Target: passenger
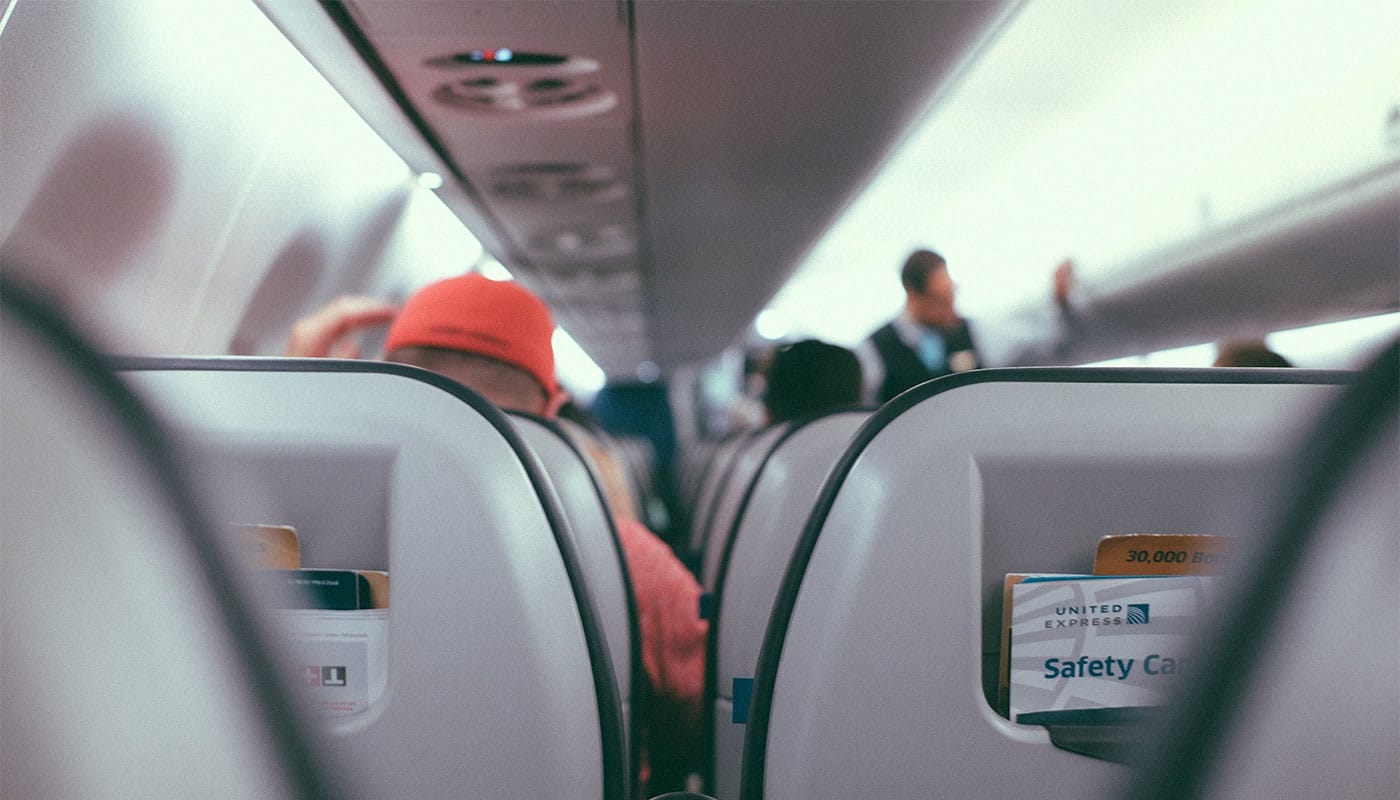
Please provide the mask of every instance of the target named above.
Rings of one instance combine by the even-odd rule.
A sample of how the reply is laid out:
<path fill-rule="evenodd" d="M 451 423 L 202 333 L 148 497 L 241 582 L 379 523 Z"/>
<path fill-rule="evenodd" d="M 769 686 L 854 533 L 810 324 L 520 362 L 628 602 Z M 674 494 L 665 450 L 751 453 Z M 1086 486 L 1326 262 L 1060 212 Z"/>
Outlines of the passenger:
<path fill-rule="evenodd" d="M 900 274 L 906 297 L 904 312 L 866 338 L 857 350 L 865 377 L 865 397 L 868 402 L 883 403 L 914 385 L 936 377 L 981 367 L 1043 362 L 1063 343 L 1065 322 L 1071 320 L 1070 295 L 1073 282 L 1073 262 L 1066 260 L 1055 269 L 1052 296 L 1060 319 L 1056 321 L 1057 334 L 1040 333 L 1032 340 L 1017 342 L 1015 349 L 985 357 L 972 327 L 955 309 L 955 288 L 943 256 L 930 250 L 918 250 L 908 257 Z"/>
<path fill-rule="evenodd" d="M 1223 343 L 1218 346 L 1217 356 L 1212 366 L 1219 367 L 1260 367 L 1287 368 L 1293 366 L 1287 359 L 1272 350 L 1261 340 L 1236 340 Z"/>
<path fill-rule="evenodd" d="M 599 424 L 588 412 L 569 399 L 559 410 L 558 418 L 574 423 L 576 428 L 568 432 L 576 445 L 585 450 L 599 471 L 598 478 L 609 507 L 615 516 L 638 520 L 642 519 L 637 504 L 637 487 L 627 469 L 604 441 Z"/>
<path fill-rule="evenodd" d="M 766 371 L 766 386 L 762 397 L 769 423 L 783 422 L 861 402 L 862 382 L 861 366 L 854 352 L 846 348 L 812 339 L 808 339 L 784 346 L 775 353 Z"/>
<path fill-rule="evenodd" d="M 470 387 L 501 408 L 553 418 L 567 398 L 556 382 L 552 340 L 555 324 L 545 303 L 517 283 L 492 281 L 476 273 L 432 283 L 409 298 L 401 311 L 373 299 L 354 297 L 341 298 L 296 325 L 286 351 L 287 356 L 310 357 L 355 354 L 348 342 L 363 328 L 392 321 L 385 343 L 386 359 L 432 370 Z M 707 623 L 699 618 L 700 586 L 667 545 L 635 519 L 619 516 L 615 521 L 632 581 L 638 610 L 643 665 L 653 690 L 646 703 L 646 739 L 651 772 L 648 793 L 681 788 L 702 749 L 700 715 L 704 678 Z"/>

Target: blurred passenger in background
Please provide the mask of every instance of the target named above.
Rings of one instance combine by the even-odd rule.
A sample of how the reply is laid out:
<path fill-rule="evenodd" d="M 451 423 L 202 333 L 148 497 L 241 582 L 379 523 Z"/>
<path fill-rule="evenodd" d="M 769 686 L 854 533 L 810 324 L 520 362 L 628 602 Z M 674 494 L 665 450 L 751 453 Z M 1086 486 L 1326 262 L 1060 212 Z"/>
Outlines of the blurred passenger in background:
<path fill-rule="evenodd" d="M 762 397 L 769 424 L 783 422 L 860 403 L 862 392 L 861 366 L 854 352 L 846 348 L 809 338 L 783 347 L 775 352 L 766 371 L 766 386 Z"/>
<path fill-rule="evenodd" d="M 906 294 L 905 308 L 899 316 L 874 332 L 857 350 L 865 376 L 865 400 L 872 403 L 883 403 L 914 385 L 943 375 L 984 367 L 1048 362 L 1063 343 L 1071 318 L 1070 296 L 1073 285 L 1073 262 L 1064 260 L 1054 271 L 1052 296 L 1059 319 L 1039 333 L 998 352 L 988 351 L 982 335 L 997 331 L 984 331 L 958 314 L 955 305 L 955 289 L 945 258 L 932 250 L 918 250 L 909 256 L 901 271 L 901 282 Z"/>
<path fill-rule="evenodd" d="M 1293 366 L 1287 359 L 1272 350 L 1261 340 L 1235 340 L 1218 344 L 1218 354 L 1212 366 L 1219 367 L 1266 367 L 1285 368 Z"/>
<path fill-rule="evenodd" d="M 566 432 L 574 443 L 585 451 L 597 469 L 597 477 L 612 513 L 619 517 L 641 520 L 642 516 L 638 507 L 638 490 L 625 465 L 618 460 L 604 441 L 606 435 L 602 428 L 588 412 L 570 399 L 559 410 L 558 417 Z"/>

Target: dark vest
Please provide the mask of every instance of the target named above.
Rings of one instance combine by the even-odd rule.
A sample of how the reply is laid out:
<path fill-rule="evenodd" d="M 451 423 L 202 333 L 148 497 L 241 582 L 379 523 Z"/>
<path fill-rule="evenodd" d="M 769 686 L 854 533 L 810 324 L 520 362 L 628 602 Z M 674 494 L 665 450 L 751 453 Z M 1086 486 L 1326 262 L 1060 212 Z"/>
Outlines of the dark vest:
<path fill-rule="evenodd" d="M 902 341 L 892 324 L 886 324 L 870 336 L 885 368 L 885 375 L 878 392 L 878 402 L 884 403 L 911 387 L 928 380 L 948 374 L 950 370 L 935 372 L 926 368 L 916 352 Z M 964 320 L 953 333 L 945 334 L 945 348 L 949 360 L 955 352 L 966 351 L 973 353 L 975 367 L 980 365 L 968 327 Z"/>

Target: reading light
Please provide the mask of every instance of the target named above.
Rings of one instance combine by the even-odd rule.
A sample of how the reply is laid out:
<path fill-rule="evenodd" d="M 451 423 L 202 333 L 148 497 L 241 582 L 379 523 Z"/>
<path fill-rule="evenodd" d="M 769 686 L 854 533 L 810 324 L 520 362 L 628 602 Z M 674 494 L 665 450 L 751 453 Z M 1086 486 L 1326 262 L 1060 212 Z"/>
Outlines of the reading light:
<path fill-rule="evenodd" d="M 441 187 L 444 183 L 444 179 L 439 173 L 433 172 L 424 172 L 419 174 L 418 179 L 418 183 L 424 188 L 430 190 L 435 190 Z"/>

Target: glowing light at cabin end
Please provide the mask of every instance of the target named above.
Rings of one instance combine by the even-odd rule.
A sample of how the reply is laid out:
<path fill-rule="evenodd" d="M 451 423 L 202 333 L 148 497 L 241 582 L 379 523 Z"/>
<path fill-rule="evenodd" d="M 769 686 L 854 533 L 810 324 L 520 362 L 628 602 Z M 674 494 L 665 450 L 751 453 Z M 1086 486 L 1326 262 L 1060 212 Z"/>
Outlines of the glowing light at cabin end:
<path fill-rule="evenodd" d="M 1268 346 L 1290 360 L 1295 366 L 1314 368 L 1363 368 L 1370 359 L 1393 338 L 1400 334 L 1400 312 L 1316 325 L 1271 333 L 1265 339 Z"/>
<path fill-rule="evenodd" d="M 657 364 L 648 360 L 639 363 L 636 370 L 637 377 L 643 383 L 655 383 L 660 377 L 661 371 Z"/>
<path fill-rule="evenodd" d="M 1266 345 L 1296 367 L 1315 369 L 1363 369 L 1377 351 L 1400 333 L 1400 312 L 1391 313 L 1273 332 L 1263 338 Z M 1091 367 L 1203 367 L 1212 365 L 1218 353 L 1217 343 L 1200 343 L 1186 346 L 1085 364 Z"/>

